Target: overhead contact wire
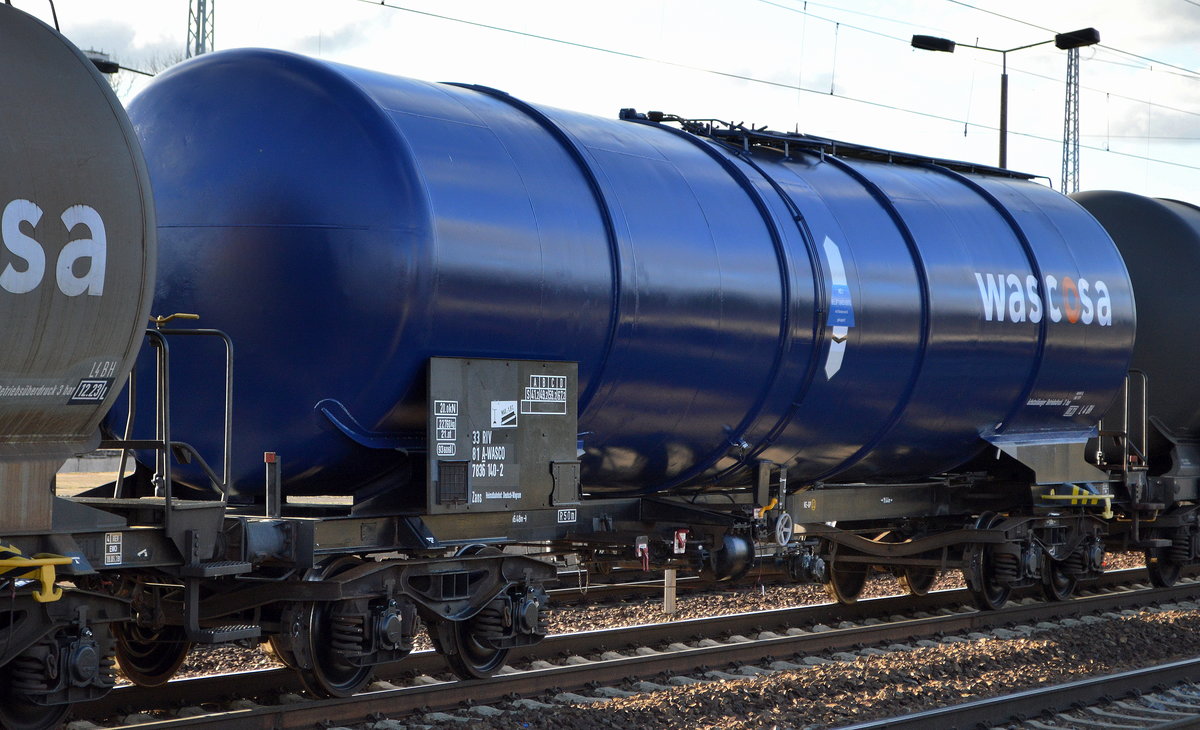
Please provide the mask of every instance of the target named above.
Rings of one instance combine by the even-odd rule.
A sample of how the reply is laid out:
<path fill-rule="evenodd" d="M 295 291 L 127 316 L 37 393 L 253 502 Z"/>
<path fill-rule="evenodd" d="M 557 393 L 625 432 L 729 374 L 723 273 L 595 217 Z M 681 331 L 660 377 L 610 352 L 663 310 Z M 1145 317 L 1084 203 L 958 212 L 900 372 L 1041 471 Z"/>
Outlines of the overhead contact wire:
<path fill-rule="evenodd" d="M 864 105 L 955 124 L 962 124 L 991 131 L 998 131 L 996 126 L 969 122 L 965 120 L 837 93 L 804 88 L 796 85 L 686 64 L 651 57 L 504 27 L 389 3 L 378 0 L 356 0 L 361 2 L 389 9 L 543 41 L 629 59 L 658 64 L 776 88 L 799 91 L 837 98 Z M 1199 166 L 1134 154 L 1108 150 L 1094 145 L 1081 145 L 1081 148 L 1184 169 L 1200 170 Z M 1008 135 L 1058 144 L 1062 144 L 1061 139 L 1009 129 Z"/>

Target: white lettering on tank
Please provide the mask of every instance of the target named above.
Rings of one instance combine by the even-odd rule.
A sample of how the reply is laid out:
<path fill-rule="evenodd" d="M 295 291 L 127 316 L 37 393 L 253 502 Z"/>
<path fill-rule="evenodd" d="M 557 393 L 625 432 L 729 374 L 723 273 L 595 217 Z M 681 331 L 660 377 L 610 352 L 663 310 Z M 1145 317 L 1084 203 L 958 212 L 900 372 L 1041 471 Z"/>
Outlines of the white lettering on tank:
<path fill-rule="evenodd" d="M 1106 282 L 1079 277 L 1077 281 L 1070 276 L 1057 277 L 1048 273 L 1040 280 L 1034 275 L 1021 276 L 1013 273 L 988 273 L 974 272 L 981 303 L 982 314 L 985 321 L 1002 321 L 1040 323 L 1045 315 L 1050 322 L 1057 323 L 1109 326 L 1113 324 L 1112 300 Z"/>
<path fill-rule="evenodd" d="M 1084 324 L 1092 324 L 1094 317 L 1094 313 L 1093 302 L 1089 295 L 1089 291 L 1090 285 L 1087 279 L 1080 278 L 1078 282 L 1078 291 L 1081 307 L 1081 312 L 1080 321 Z"/>
<path fill-rule="evenodd" d="M 1106 285 L 1103 281 L 1095 281 L 1094 285 L 1097 296 L 1096 309 L 1096 321 L 1101 326 L 1112 326 L 1112 312 L 1111 301 L 1108 289 Z"/>
<path fill-rule="evenodd" d="M 61 218 L 68 231 L 72 231 L 79 225 L 86 227 L 91 237 L 71 240 L 61 251 L 56 268 L 56 278 L 59 289 L 68 296 L 78 296 L 86 291 L 89 295 L 102 296 L 106 264 L 106 235 L 103 222 L 98 212 L 87 205 L 75 205 L 65 211 Z M 90 259 L 88 271 L 82 276 L 75 276 L 73 269 L 75 262 L 84 258 Z"/>
<path fill-rule="evenodd" d="M 986 321 L 1004 321 L 1004 308 L 1005 308 L 1003 288 L 1003 274 L 998 284 L 996 277 L 990 273 L 986 275 L 986 286 L 983 275 L 975 273 L 983 305 L 984 316 Z"/>
<path fill-rule="evenodd" d="M 0 235 L 7 250 L 25 262 L 24 270 L 20 271 L 10 261 L 0 275 L 0 288 L 15 294 L 29 293 L 39 285 L 43 277 L 45 265 L 45 256 L 44 251 L 39 243 L 20 229 L 21 223 L 28 223 L 31 228 L 36 226 L 42 218 L 43 212 L 36 204 L 24 199 L 16 199 L 7 204 L 0 219 Z"/>
<path fill-rule="evenodd" d="M 82 226 L 87 236 L 70 240 L 62 249 L 55 266 L 55 277 L 58 288 L 64 294 L 72 297 L 84 294 L 102 296 L 106 269 L 107 238 L 102 216 L 93 208 L 86 205 L 75 205 L 69 207 L 60 217 L 69 235 Z M 31 229 L 38 225 L 43 215 L 42 209 L 32 202 L 24 199 L 14 199 L 6 205 L 0 218 L 0 238 L 6 251 L 25 263 L 19 268 L 10 260 L 0 274 L 0 288 L 11 293 L 20 294 L 31 292 L 40 285 L 45 275 L 46 255 L 42 244 L 21 229 L 22 225 L 28 223 Z M 80 275 L 75 274 L 75 263 L 87 258 L 87 271 Z"/>
<path fill-rule="evenodd" d="M 1026 290 L 1030 305 L 1029 314 L 1029 321 L 1036 324 L 1042 320 L 1042 302 L 1038 292 L 1038 283 L 1036 277 L 1029 274 L 1026 278 Z"/>
<path fill-rule="evenodd" d="M 1007 285 L 1012 288 L 1008 303 L 1010 320 L 1014 322 L 1023 322 L 1026 318 L 1024 294 L 1019 277 L 1014 274 L 1008 274 L 1006 281 Z"/>

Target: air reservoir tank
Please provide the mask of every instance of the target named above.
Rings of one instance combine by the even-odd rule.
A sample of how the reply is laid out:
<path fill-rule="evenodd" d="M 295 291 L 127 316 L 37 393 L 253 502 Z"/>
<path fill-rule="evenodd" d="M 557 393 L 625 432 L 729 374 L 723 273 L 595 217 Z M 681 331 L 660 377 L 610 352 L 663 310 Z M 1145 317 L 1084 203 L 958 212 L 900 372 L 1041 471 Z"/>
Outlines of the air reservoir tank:
<path fill-rule="evenodd" d="M 288 494 L 357 494 L 405 490 L 421 495 L 419 443 L 426 429 L 425 372 L 431 356 L 578 361 L 583 480 L 589 491 L 651 492 L 693 485 L 743 483 L 758 459 L 785 465 L 793 482 L 905 479 L 955 468 L 998 439 L 1084 440 L 1122 383 L 1133 339 L 1134 313 L 1127 271 L 1107 234 L 1077 203 L 1024 176 L 878 154 L 842 155 L 832 142 L 770 147 L 722 141 L 637 117 L 607 119 L 530 104 L 493 89 L 409 80 L 267 49 L 208 54 L 161 75 L 129 108 L 149 161 L 159 215 L 161 251 L 156 309 L 200 313 L 203 325 L 228 330 L 237 345 L 234 478 L 241 494 L 261 491 L 263 450 L 281 453 Z M 182 352 L 175 356 L 174 430 L 215 461 L 220 451 L 219 360 Z"/>

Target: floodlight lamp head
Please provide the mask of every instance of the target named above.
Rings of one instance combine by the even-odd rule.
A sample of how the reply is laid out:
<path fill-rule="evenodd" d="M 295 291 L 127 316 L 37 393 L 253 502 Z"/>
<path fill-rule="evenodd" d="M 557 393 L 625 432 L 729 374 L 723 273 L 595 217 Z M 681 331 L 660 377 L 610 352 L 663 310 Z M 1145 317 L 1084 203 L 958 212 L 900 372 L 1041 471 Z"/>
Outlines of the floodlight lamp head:
<path fill-rule="evenodd" d="M 1058 49 L 1065 50 L 1093 45 L 1100 43 L 1100 36 L 1097 29 L 1091 27 L 1069 32 L 1055 35 L 1055 44 Z"/>
<path fill-rule="evenodd" d="M 913 35 L 911 43 L 912 47 L 920 50 L 924 50 L 953 53 L 957 44 L 952 40 L 944 38 L 926 35 Z"/>

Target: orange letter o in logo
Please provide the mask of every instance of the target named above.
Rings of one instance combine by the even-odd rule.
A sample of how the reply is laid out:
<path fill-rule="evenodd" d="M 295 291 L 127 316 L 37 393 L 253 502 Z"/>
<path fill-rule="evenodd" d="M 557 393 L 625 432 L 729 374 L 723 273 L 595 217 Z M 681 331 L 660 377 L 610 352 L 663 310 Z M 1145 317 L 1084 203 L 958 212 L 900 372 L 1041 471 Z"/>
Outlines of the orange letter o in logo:
<path fill-rule="evenodd" d="M 1074 281 L 1069 277 L 1063 277 L 1061 281 L 1061 287 L 1063 304 L 1063 308 L 1067 318 L 1070 323 L 1077 323 L 1081 314 L 1081 307 L 1078 290 Z"/>

